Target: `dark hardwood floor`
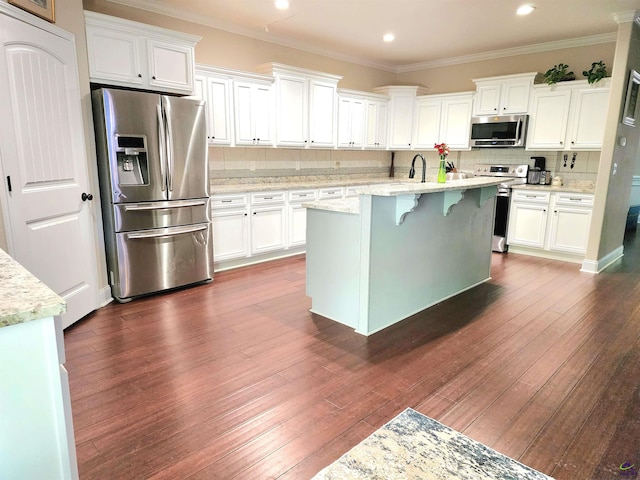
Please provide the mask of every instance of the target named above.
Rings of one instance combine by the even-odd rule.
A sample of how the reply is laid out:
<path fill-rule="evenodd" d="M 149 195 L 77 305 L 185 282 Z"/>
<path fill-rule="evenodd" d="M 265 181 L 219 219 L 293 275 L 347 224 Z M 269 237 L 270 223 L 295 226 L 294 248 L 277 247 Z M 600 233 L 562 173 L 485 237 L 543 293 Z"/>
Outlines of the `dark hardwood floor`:
<path fill-rule="evenodd" d="M 493 256 L 492 280 L 368 338 L 354 333 L 351 329 L 308 312 L 311 300 L 305 296 L 305 259 L 297 257 L 217 274 L 213 283 L 105 307 L 66 330 L 65 338 L 80 479 L 308 479 L 408 406 L 559 480 L 618 478 L 621 463 L 630 462 L 640 468 L 640 233 L 627 237 L 624 259 L 597 276 L 579 272 L 579 265 L 512 254 Z"/>

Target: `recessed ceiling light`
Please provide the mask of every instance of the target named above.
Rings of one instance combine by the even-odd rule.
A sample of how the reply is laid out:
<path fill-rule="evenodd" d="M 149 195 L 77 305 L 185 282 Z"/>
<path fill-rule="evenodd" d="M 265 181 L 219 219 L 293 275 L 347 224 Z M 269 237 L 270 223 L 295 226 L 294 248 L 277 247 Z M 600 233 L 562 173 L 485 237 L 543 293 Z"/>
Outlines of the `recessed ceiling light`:
<path fill-rule="evenodd" d="M 275 0 L 274 4 L 277 9 L 281 9 L 284 10 L 289 8 L 289 1 L 287 0 Z"/>
<path fill-rule="evenodd" d="M 531 5 L 521 5 L 517 10 L 517 14 L 520 15 L 525 15 L 529 14 L 535 10 L 535 6 Z"/>
<path fill-rule="evenodd" d="M 392 33 L 388 33 L 383 36 L 383 41 L 387 42 L 391 42 L 395 40 L 395 35 Z"/>

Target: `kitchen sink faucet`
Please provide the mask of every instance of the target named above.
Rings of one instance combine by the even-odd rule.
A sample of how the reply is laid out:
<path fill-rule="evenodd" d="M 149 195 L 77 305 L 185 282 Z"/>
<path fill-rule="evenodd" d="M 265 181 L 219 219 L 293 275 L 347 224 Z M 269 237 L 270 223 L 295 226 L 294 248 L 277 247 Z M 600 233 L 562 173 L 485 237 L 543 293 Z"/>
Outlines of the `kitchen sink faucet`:
<path fill-rule="evenodd" d="M 415 172 L 415 162 L 416 158 L 420 157 L 422 161 L 422 177 L 421 182 L 425 184 L 426 166 L 426 162 L 424 156 L 419 153 L 414 156 L 414 157 L 412 161 L 411 166 L 409 173 L 409 178 L 414 178 Z"/>

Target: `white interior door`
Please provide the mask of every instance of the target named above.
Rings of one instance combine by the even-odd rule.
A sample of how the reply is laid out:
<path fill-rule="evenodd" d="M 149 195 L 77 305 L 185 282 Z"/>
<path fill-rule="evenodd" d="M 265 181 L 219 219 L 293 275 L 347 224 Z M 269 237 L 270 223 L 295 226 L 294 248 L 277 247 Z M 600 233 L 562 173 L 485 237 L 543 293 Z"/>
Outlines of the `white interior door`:
<path fill-rule="evenodd" d="M 67 326 L 96 308 L 97 269 L 91 201 L 82 201 L 83 193 L 90 194 L 98 201 L 98 194 L 88 189 L 88 176 L 75 49 L 72 36 L 63 31 L 58 36 L 56 27 L 39 28 L 39 19 L 32 25 L 0 12 L 0 37 L 2 44 L 0 55 L 0 157 L 5 191 L 2 197 L 10 254 L 67 302 L 67 313 L 63 315 L 63 327 Z"/>

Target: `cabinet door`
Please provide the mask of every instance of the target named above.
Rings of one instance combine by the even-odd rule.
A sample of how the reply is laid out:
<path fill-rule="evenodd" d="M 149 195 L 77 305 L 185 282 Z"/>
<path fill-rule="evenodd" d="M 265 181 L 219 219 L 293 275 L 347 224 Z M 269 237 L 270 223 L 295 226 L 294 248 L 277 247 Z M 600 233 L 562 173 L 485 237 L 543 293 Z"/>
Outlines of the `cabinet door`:
<path fill-rule="evenodd" d="M 268 144 L 271 139 L 271 89 L 267 86 L 260 85 L 242 82 L 234 82 L 235 118 L 235 141 L 236 145 L 253 145 Z"/>
<path fill-rule="evenodd" d="M 499 84 L 494 84 L 490 85 L 481 85 L 477 86 L 474 106 L 473 115 L 494 115 L 498 114 L 498 109 L 500 101 L 501 89 Z"/>
<path fill-rule="evenodd" d="M 468 149 L 470 140 L 470 125 L 472 105 L 472 97 L 466 98 L 446 100 L 443 103 L 440 132 L 440 141 L 436 143 L 445 142 L 450 148 L 459 149 Z"/>
<path fill-rule="evenodd" d="M 528 112 L 529 101 L 531 86 L 531 80 L 525 80 L 523 81 L 507 81 L 502 85 L 502 89 L 500 105 L 500 115 L 523 114 Z"/>
<path fill-rule="evenodd" d="M 237 83 L 234 84 L 234 101 L 235 107 L 234 111 L 235 123 L 235 145 L 251 145 L 255 144 L 255 138 L 252 120 L 251 95 L 252 89 L 251 84 Z"/>
<path fill-rule="evenodd" d="M 310 95 L 309 99 L 310 103 L 309 110 L 309 146 L 314 147 L 336 147 L 336 133 L 337 91 L 335 85 L 311 80 L 309 88 Z"/>
<path fill-rule="evenodd" d="M 249 223 L 246 208 L 241 209 L 217 210 L 212 211 L 212 221 L 214 245 L 213 249 L 214 259 L 215 262 L 239 258 L 249 257 L 248 241 Z"/>
<path fill-rule="evenodd" d="M 601 149 L 603 141 L 609 98 L 610 88 L 598 88 L 588 87 L 575 90 L 572 112 L 569 126 L 570 130 L 568 139 L 570 143 L 569 145 L 571 149 Z"/>
<path fill-rule="evenodd" d="M 364 146 L 367 148 L 386 148 L 387 119 L 388 105 L 384 102 L 368 101 L 366 104 L 366 110 L 365 114 L 366 120 Z"/>
<path fill-rule="evenodd" d="M 303 245 L 306 243 L 306 208 L 299 204 L 293 204 L 289 206 L 289 213 L 288 217 L 289 223 L 289 228 L 288 247 L 293 247 Z"/>
<path fill-rule="evenodd" d="M 389 119 L 389 129 L 388 148 L 392 149 L 403 150 L 411 149 L 412 145 L 413 126 L 414 116 L 414 109 L 415 95 L 394 95 L 391 101 Z"/>
<path fill-rule="evenodd" d="M 191 94 L 193 91 L 194 72 L 193 68 L 194 62 L 194 48 L 149 38 L 148 43 L 149 66 L 150 78 L 148 81 L 150 86 L 158 90 L 180 92 Z"/>
<path fill-rule="evenodd" d="M 308 119 L 308 85 L 306 80 L 301 78 L 281 76 L 277 78 L 276 82 L 277 128 L 277 145 L 282 146 L 293 146 L 304 147 L 307 143 Z"/>
<path fill-rule="evenodd" d="M 589 231 L 592 213 L 591 208 L 575 208 L 556 206 L 553 212 L 549 249 L 551 250 L 581 254 L 586 253 L 586 247 Z"/>
<path fill-rule="evenodd" d="M 109 82 L 120 84 L 142 85 L 146 81 L 143 77 L 143 68 L 141 62 L 141 54 L 144 50 L 143 39 L 135 34 L 87 24 L 86 28 L 88 57 L 91 81 L 102 82 Z"/>
<path fill-rule="evenodd" d="M 364 101 L 360 99 L 350 98 L 340 98 L 339 103 L 338 132 L 338 146 L 347 148 L 350 147 L 363 147 L 364 117 Z"/>
<path fill-rule="evenodd" d="M 433 101 L 426 99 L 422 99 L 417 101 L 416 110 L 416 133 L 414 143 L 414 148 L 427 148 L 431 149 L 435 144 L 439 143 L 440 136 L 440 129 L 442 110 L 442 101 Z"/>
<path fill-rule="evenodd" d="M 508 244 L 519 245 L 540 248 L 544 248 L 548 205 L 526 204 L 512 202 L 509 218 L 508 239 Z"/>
<path fill-rule="evenodd" d="M 571 90 L 546 90 L 534 92 L 532 110 L 528 133 L 527 149 L 537 149 L 560 150 L 564 149 L 564 142 L 566 134 L 566 127 L 568 118 L 571 95 Z"/>
<path fill-rule="evenodd" d="M 227 145 L 232 144 L 231 112 L 230 91 L 230 81 L 227 79 L 212 77 L 207 78 L 207 90 L 208 130 L 208 144 Z"/>
<path fill-rule="evenodd" d="M 273 92 L 271 86 L 265 85 L 254 85 L 251 98 L 251 106 L 254 129 L 254 133 L 257 140 L 257 144 L 267 145 L 273 142 L 272 128 L 273 122 Z"/>
<path fill-rule="evenodd" d="M 251 254 L 257 254 L 277 250 L 281 250 L 285 248 L 285 205 L 252 207 L 251 216 Z"/>

